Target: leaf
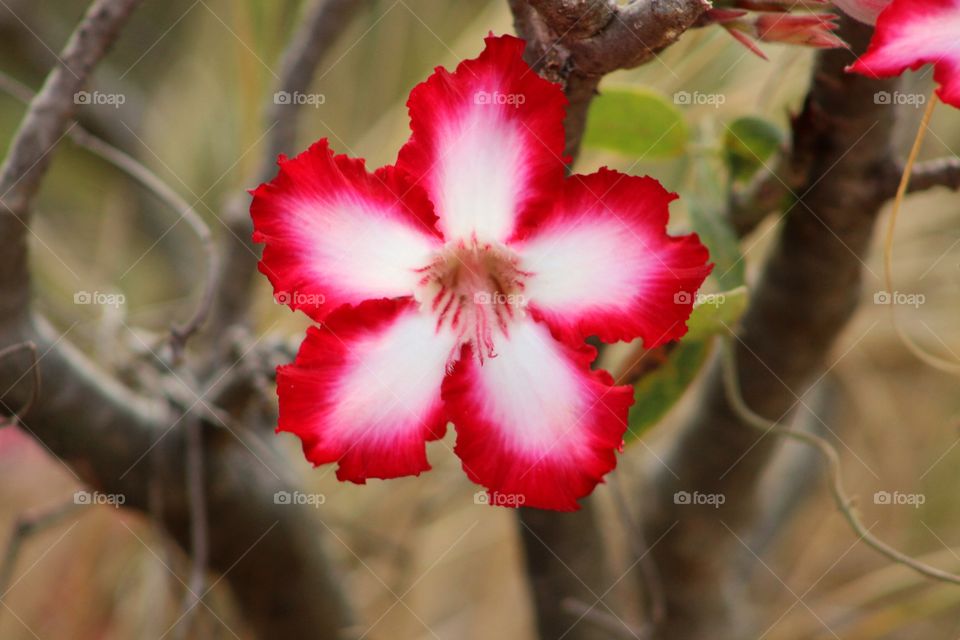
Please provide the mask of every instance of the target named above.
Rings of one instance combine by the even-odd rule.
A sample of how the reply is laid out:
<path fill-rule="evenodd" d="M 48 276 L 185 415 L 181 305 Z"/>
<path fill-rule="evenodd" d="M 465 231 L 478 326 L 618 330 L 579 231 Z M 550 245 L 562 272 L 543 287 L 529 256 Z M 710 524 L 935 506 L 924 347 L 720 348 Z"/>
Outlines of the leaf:
<path fill-rule="evenodd" d="M 588 147 L 599 148 L 620 153 L 634 159 L 665 159 L 678 157 L 684 153 L 688 138 L 688 132 L 680 110 L 660 94 L 650 91 L 630 89 L 611 89 L 605 91 L 595 98 L 589 111 L 584 143 Z"/>
<path fill-rule="evenodd" d="M 715 279 L 721 289 L 731 290 L 745 283 L 745 265 L 736 235 L 725 215 L 724 207 L 726 203 L 725 190 L 722 183 L 723 172 L 721 163 L 704 158 L 694 158 L 693 163 L 693 193 L 687 194 L 684 199 L 687 203 L 692 226 L 708 249 L 710 254 L 710 260 L 715 264 L 711 277 Z"/>
<path fill-rule="evenodd" d="M 784 137 L 780 129 L 769 121 L 756 117 L 741 117 L 727 126 L 723 144 L 726 160 L 734 180 L 747 180 L 774 155 L 783 143 Z"/>
<path fill-rule="evenodd" d="M 635 386 L 635 402 L 629 413 L 628 428 L 624 438 L 626 444 L 636 441 L 648 430 L 659 422 L 682 396 L 704 364 L 709 351 L 709 340 L 683 340 L 674 347 L 666 361 L 654 371 L 644 376 Z"/>
<path fill-rule="evenodd" d="M 710 294 L 695 308 L 688 322 L 688 333 L 672 350 L 664 363 L 636 383 L 634 389 L 635 402 L 629 414 L 628 429 L 624 437 L 627 444 L 636 440 L 660 421 L 682 396 L 704 364 L 714 337 L 736 323 L 748 306 L 748 290 L 744 285 L 733 290 L 718 294 Z"/>
<path fill-rule="evenodd" d="M 736 324 L 747 308 L 749 297 L 747 287 L 741 285 L 735 289 L 721 293 L 711 294 L 698 294 L 699 302 L 695 307 L 687 323 L 689 330 L 683 340 L 701 340 L 725 331 L 727 327 L 731 327 Z"/>

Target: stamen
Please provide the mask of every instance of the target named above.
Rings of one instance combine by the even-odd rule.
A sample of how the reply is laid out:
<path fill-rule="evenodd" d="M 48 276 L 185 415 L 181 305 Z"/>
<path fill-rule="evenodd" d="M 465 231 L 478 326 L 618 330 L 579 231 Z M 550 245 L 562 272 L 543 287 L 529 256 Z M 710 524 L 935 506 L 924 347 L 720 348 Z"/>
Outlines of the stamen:
<path fill-rule="evenodd" d="M 482 364 L 485 359 L 496 357 L 496 340 L 509 336 L 509 325 L 523 315 L 526 304 L 522 293 L 525 288 L 525 279 L 532 274 L 520 269 L 518 257 L 505 247 L 497 243 L 482 243 L 473 237 L 470 241 L 451 242 L 435 254 L 428 265 L 415 271 L 423 276 L 418 281 L 417 299 L 421 301 L 421 310 L 435 316 L 437 331 L 447 326 L 458 334 L 461 343 L 473 344 L 473 352 Z"/>

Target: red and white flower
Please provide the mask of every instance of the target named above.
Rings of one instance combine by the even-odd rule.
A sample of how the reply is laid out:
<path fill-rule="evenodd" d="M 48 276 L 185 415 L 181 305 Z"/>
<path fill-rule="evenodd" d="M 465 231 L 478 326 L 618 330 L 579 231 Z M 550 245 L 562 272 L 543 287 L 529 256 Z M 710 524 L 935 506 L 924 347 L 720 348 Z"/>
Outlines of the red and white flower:
<path fill-rule="evenodd" d="M 592 334 L 607 342 L 641 337 L 649 348 L 683 336 L 693 296 L 711 269 L 706 250 L 695 235 L 667 236 L 668 205 L 675 197 L 654 180 L 608 171 L 566 178 L 563 158 L 565 99 L 559 87 L 540 78 L 521 58 L 525 43 L 515 37 L 490 37 L 480 57 L 462 62 L 453 73 L 440 68 L 409 96 L 412 135 L 395 164 L 369 174 L 362 161 L 334 154 L 323 139 L 292 160 L 281 157 L 278 177 L 253 191 L 254 240 L 266 244 L 260 266 L 281 299 L 322 324 L 310 328 L 294 363 L 278 368 L 279 430 L 299 435 L 307 458 L 316 464 L 339 462 L 337 478 L 354 482 L 416 474 L 429 469 L 424 443 L 442 437 L 449 420 L 457 429 L 456 451 L 469 478 L 487 488 L 497 502 L 571 511 L 615 465 L 633 395 L 629 386 L 615 386 L 609 373 L 589 369 L 596 352 L 583 339 Z"/>
<path fill-rule="evenodd" d="M 944 102 L 960 108 L 960 0 L 894 0 L 881 13 L 876 23 L 876 29 L 867 53 L 851 66 L 850 70 L 871 77 L 889 77 L 898 75 L 907 69 L 915 70 L 926 64 L 934 64 L 934 78 L 940 85 L 938 95 Z"/>

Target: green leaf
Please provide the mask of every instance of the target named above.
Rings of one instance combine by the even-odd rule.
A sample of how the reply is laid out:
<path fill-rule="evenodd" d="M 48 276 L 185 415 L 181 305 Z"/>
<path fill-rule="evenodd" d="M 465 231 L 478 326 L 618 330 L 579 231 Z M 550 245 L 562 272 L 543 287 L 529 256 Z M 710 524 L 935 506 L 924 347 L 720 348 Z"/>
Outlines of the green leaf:
<path fill-rule="evenodd" d="M 780 129 L 769 121 L 755 117 L 742 117 L 728 125 L 724 137 L 724 149 L 726 160 L 734 180 L 745 180 L 749 178 L 774 155 L 783 143 L 784 137 Z"/>
<path fill-rule="evenodd" d="M 745 283 L 745 265 L 736 235 L 725 215 L 726 193 L 722 180 L 723 174 L 721 162 L 707 158 L 694 158 L 692 168 L 692 186 L 693 192 L 685 195 L 684 199 L 687 203 L 692 226 L 708 249 L 710 254 L 710 261 L 715 264 L 711 277 L 715 279 L 721 289 L 731 290 Z"/>
<path fill-rule="evenodd" d="M 747 308 L 749 297 L 746 286 L 740 286 L 735 289 L 721 293 L 711 294 L 697 294 L 700 301 L 694 309 L 687 323 L 689 330 L 683 340 L 701 340 L 725 331 L 727 327 L 731 327 L 736 324 Z"/>
<path fill-rule="evenodd" d="M 660 421 L 682 396 L 704 364 L 714 337 L 736 323 L 746 309 L 748 302 L 748 290 L 744 285 L 733 290 L 705 296 L 700 304 L 695 307 L 688 323 L 689 331 L 679 344 L 674 347 L 664 363 L 655 370 L 641 378 L 634 387 L 635 402 L 630 411 L 627 432 L 624 437 L 627 444 L 636 440 Z"/>
<path fill-rule="evenodd" d="M 688 138 L 688 132 L 680 110 L 660 94 L 650 91 L 630 89 L 611 89 L 605 91 L 595 98 L 589 111 L 584 140 L 585 146 L 617 152 L 634 159 L 665 159 L 678 157 L 684 153 Z"/>
<path fill-rule="evenodd" d="M 654 371 L 644 376 L 635 386 L 635 402 L 630 411 L 627 431 L 624 436 L 625 443 L 629 444 L 640 438 L 645 432 L 658 423 L 688 388 L 706 360 L 709 350 L 709 340 L 682 340 L 671 352 L 666 361 Z"/>

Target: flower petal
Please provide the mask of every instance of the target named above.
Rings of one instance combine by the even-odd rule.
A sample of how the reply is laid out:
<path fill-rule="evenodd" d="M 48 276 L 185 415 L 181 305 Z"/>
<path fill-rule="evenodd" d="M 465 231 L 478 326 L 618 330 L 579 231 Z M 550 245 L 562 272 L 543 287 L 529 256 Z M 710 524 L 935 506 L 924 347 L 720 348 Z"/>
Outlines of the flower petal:
<path fill-rule="evenodd" d="M 577 500 L 587 495 L 616 464 L 616 450 L 621 446 L 629 407 L 634 400 L 631 387 L 613 387 L 608 373 L 588 369 L 597 351 L 584 344 L 579 350 L 555 339 L 546 325 L 527 319 L 511 326 L 510 336 L 497 339 L 497 356 L 480 363 L 468 347 L 443 386 L 443 399 L 457 432 L 456 450 L 470 479 L 488 488 L 493 504 L 567 510 L 578 510 Z"/>
<path fill-rule="evenodd" d="M 293 159 L 280 158 L 278 177 L 254 190 L 251 209 L 254 225 L 254 242 L 266 243 L 259 268 L 274 285 L 277 301 L 302 310 L 318 321 L 342 304 L 354 305 L 369 299 L 410 295 L 418 278 L 414 270 L 428 264 L 432 252 L 441 244 L 431 207 L 421 189 L 414 187 L 395 169 L 387 167 L 372 175 L 365 170 L 363 161 L 333 154 L 324 138 Z"/>
<path fill-rule="evenodd" d="M 279 431 L 294 433 L 302 439 L 305 456 L 316 465 L 339 461 L 337 478 L 363 484 L 367 478 L 388 478 L 417 474 L 430 468 L 426 460 L 425 441 L 442 437 L 445 430 L 440 388 L 457 342 L 452 333 L 437 330 L 433 319 L 419 312 L 413 301 L 373 301 L 335 312 L 322 327 L 311 327 L 293 364 L 278 367 Z"/>
<path fill-rule="evenodd" d="M 523 292 L 533 313 L 554 327 L 581 337 L 594 334 L 607 343 L 641 337 L 648 349 L 683 336 L 696 292 L 711 270 L 708 253 L 695 234 L 673 237 L 666 235 L 669 203 L 676 198 L 652 178 L 629 176 L 603 168 L 595 174 L 569 177 L 552 213 L 509 244 L 521 257 L 522 269 L 531 273 Z"/>
<path fill-rule="evenodd" d="M 408 102 L 413 136 L 400 151 L 397 164 L 425 188 L 440 218 L 438 225 L 447 240 L 477 238 L 483 241 L 504 241 L 512 232 L 518 213 L 542 206 L 563 179 L 564 119 L 566 100 L 559 86 L 542 79 L 523 61 L 524 41 L 511 36 L 489 37 L 479 58 L 463 61 L 453 74 L 441 68 L 412 91 Z"/>
<path fill-rule="evenodd" d="M 898 75 L 908 68 L 915 70 L 925 64 L 934 64 L 934 79 L 941 85 L 937 93 L 944 102 L 960 108 L 960 0 L 894 0 L 881 14 L 877 21 L 875 33 L 868 50 L 849 70 L 871 77 L 889 77 Z"/>

